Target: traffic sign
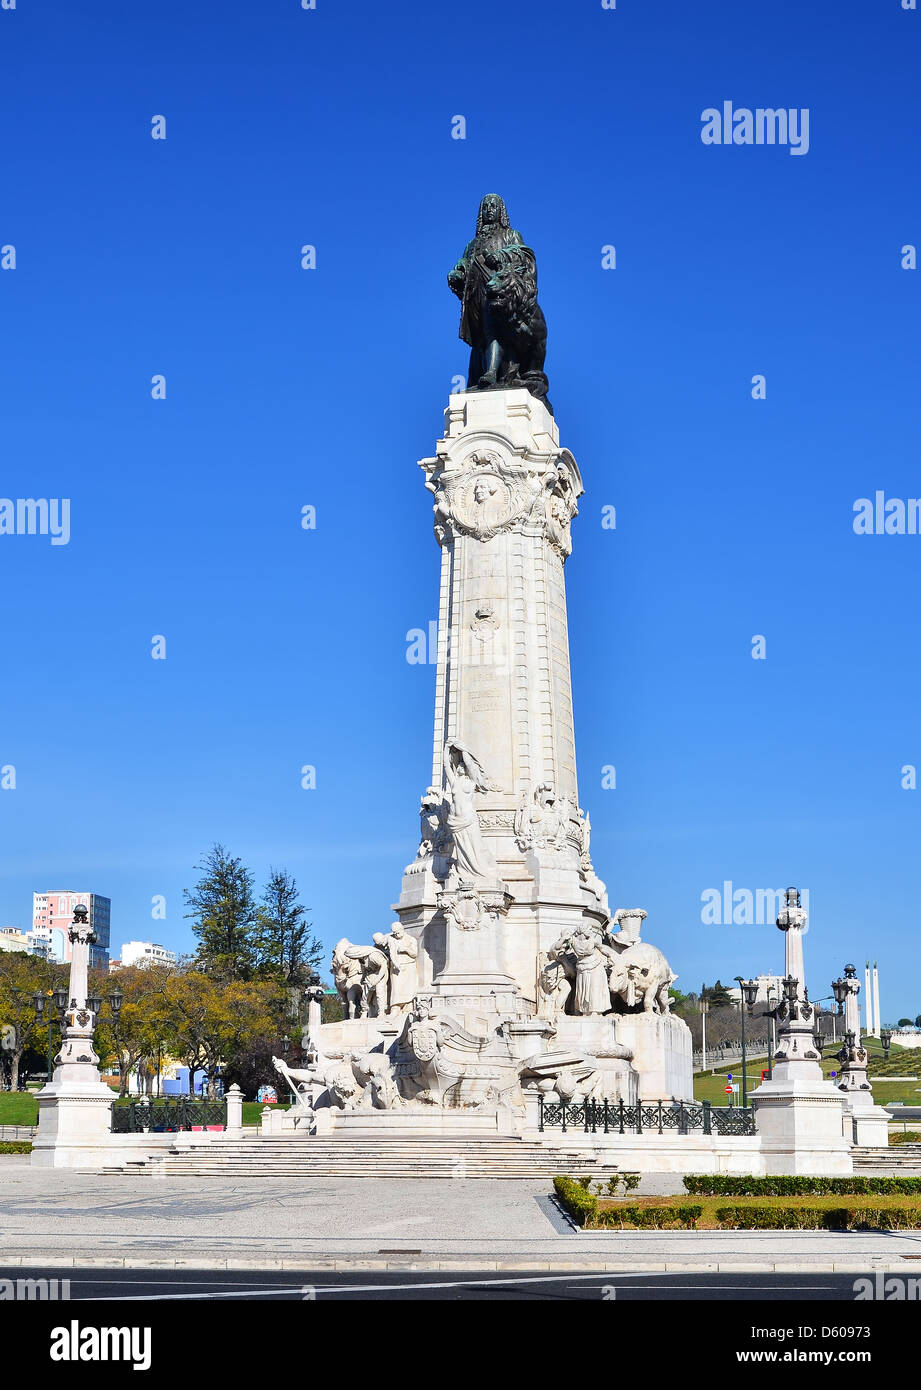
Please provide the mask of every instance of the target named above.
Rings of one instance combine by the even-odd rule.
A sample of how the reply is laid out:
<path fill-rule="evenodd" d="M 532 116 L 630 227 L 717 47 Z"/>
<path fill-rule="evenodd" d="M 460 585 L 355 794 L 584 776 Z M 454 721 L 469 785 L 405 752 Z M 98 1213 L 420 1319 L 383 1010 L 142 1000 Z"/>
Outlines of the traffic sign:
<path fill-rule="evenodd" d="M 733 1074 L 728 1072 L 727 1077 L 727 1081 L 731 1082 L 733 1079 Z"/>
<path fill-rule="evenodd" d="M 735 1088 L 731 1085 L 726 1085 L 725 1089 L 725 1093 L 731 1095 Z"/>

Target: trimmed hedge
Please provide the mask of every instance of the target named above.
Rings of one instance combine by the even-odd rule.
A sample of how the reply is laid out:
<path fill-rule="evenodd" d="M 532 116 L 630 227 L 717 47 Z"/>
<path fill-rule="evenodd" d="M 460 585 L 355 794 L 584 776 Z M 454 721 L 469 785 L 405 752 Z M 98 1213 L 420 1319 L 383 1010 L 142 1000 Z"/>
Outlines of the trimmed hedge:
<path fill-rule="evenodd" d="M 822 1208 L 800 1207 L 762 1207 L 746 1205 L 717 1208 L 715 1215 L 721 1226 L 733 1229 L 764 1230 L 773 1229 L 824 1229 L 843 1230 L 859 1228 L 886 1229 L 916 1229 L 921 1227 L 921 1208 L 914 1210 L 901 1207 L 848 1207 Z"/>
<path fill-rule="evenodd" d="M 556 1176 L 553 1180 L 555 1191 L 565 1209 L 579 1225 L 584 1226 L 598 1216 L 598 1200 L 583 1184 L 570 1177 Z"/>
<path fill-rule="evenodd" d="M 915 1131 L 897 1131 L 889 1133 L 889 1142 L 890 1146 L 908 1143 L 916 1143 L 921 1141 L 921 1132 Z"/>
<path fill-rule="evenodd" d="M 704 1209 L 698 1204 L 683 1204 L 681 1205 L 640 1207 L 633 1205 L 627 1205 L 617 1208 L 607 1208 L 597 1213 L 592 1223 L 594 1227 L 616 1227 L 638 1229 L 665 1229 L 678 1227 L 686 1229 L 694 1228 Z"/>
<path fill-rule="evenodd" d="M 31 1154 L 33 1146 L 31 1142 L 25 1141 L 2 1141 L 0 1144 L 0 1155 L 25 1154 Z"/>
<path fill-rule="evenodd" d="M 921 1195 L 921 1177 L 831 1177 L 791 1175 L 768 1177 L 713 1175 L 692 1175 L 684 1177 L 684 1186 L 689 1194 L 704 1196 L 807 1196 L 833 1195 Z"/>

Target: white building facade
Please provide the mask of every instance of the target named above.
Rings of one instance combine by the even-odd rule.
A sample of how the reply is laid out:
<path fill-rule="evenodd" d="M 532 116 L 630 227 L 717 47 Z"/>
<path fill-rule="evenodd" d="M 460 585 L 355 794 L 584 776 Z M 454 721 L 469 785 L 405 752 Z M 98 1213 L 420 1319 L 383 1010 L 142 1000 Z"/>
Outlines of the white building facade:
<path fill-rule="evenodd" d="M 176 965 L 176 954 L 157 943 L 135 940 L 124 943 L 121 949 L 120 960 L 121 966 Z"/>

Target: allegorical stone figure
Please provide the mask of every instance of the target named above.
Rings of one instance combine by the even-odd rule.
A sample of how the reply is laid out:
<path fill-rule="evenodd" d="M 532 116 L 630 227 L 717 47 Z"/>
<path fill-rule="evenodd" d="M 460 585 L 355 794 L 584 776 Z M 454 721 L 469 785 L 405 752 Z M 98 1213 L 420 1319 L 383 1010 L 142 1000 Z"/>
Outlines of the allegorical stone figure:
<path fill-rule="evenodd" d="M 462 302 L 459 335 L 471 348 L 467 388 L 479 389 L 523 387 L 545 402 L 549 384 L 543 370 L 546 350 L 546 322 L 537 300 L 537 271 L 535 253 L 523 243 L 520 233 L 510 227 L 504 200 L 496 194 L 488 194 L 480 202 L 475 236 L 447 277 L 449 286 Z"/>
<path fill-rule="evenodd" d="M 446 823 L 452 838 L 454 867 L 459 881 L 476 886 L 494 886 L 498 880 L 498 869 L 495 860 L 484 843 L 475 805 L 475 793 L 490 790 L 491 784 L 481 764 L 468 748 L 456 741 L 447 741 L 444 748 L 444 771 L 449 808 Z"/>
<path fill-rule="evenodd" d="M 386 953 L 390 966 L 390 990 L 389 1013 L 404 1013 L 409 1012 L 418 989 L 418 957 L 419 949 L 417 940 L 407 933 L 400 922 L 392 923 L 390 934 L 375 934 L 374 940 L 378 949 Z"/>
<path fill-rule="evenodd" d="M 608 982 L 608 969 L 617 952 L 604 944 L 596 933 L 585 929 L 579 929 L 568 936 L 564 934 L 548 951 L 549 959 L 561 961 L 570 973 L 573 980 L 572 1011 L 577 1016 L 592 1016 L 606 1013 L 612 1007 Z"/>

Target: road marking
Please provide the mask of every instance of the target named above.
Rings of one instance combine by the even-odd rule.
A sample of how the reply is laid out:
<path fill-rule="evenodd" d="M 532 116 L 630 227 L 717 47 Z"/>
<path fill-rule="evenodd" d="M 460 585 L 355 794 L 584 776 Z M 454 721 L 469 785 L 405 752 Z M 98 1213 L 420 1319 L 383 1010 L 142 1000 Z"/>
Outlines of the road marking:
<path fill-rule="evenodd" d="M 315 1295 L 388 1291 L 406 1291 L 432 1289 L 467 1289 L 481 1287 L 559 1283 L 563 1284 L 577 1280 L 596 1280 L 601 1288 L 618 1280 L 669 1277 L 669 1272 L 617 1273 L 610 1276 L 597 1272 L 581 1275 L 572 1273 L 514 1278 L 507 1277 L 486 1280 L 466 1279 L 447 1281 L 422 1281 L 410 1283 L 394 1283 L 380 1282 L 375 1284 L 322 1286 L 305 1283 L 290 1287 L 159 1295 L 108 1295 L 73 1301 L 184 1301 L 229 1298 L 253 1298 L 287 1293 L 300 1296 L 306 1287 L 312 1288 Z M 691 1285 L 681 1284 L 678 1289 L 736 1290 L 753 1288 L 751 1284 L 735 1285 L 719 1284 Z M 758 1286 L 763 1291 L 820 1291 L 834 1286 L 830 1285 L 784 1286 Z"/>

